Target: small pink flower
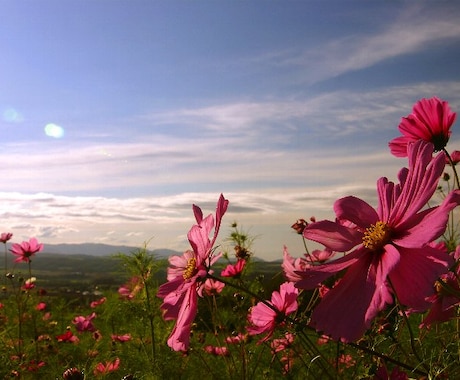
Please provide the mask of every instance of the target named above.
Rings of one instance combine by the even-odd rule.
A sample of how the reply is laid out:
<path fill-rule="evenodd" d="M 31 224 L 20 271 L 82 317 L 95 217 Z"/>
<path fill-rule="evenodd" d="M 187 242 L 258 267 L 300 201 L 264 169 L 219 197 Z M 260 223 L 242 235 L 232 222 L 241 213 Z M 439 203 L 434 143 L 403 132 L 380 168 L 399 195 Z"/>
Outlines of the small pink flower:
<path fill-rule="evenodd" d="M 294 287 L 294 283 L 288 282 L 281 284 L 280 291 L 274 291 L 272 294 L 271 301 L 267 301 L 270 306 L 263 302 L 259 302 L 253 307 L 252 307 L 248 318 L 250 323 L 247 329 L 250 335 L 256 335 L 264 333 L 268 334 L 258 342 L 260 343 L 269 339 L 277 326 L 281 324 L 284 319 L 284 317 L 296 311 L 298 307 L 297 299 L 298 293 L 298 289 Z"/>
<path fill-rule="evenodd" d="M 288 251 L 286 246 L 284 246 L 282 268 L 285 276 L 288 281 L 295 282 L 299 281 L 303 278 L 296 272 L 301 272 L 305 270 L 310 267 L 310 263 L 308 263 L 304 257 L 299 258 L 295 258 L 290 255 Z"/>
<path fill-rule="evenodd" d="M 93 372 L 95 376 L 98 376 L 105 375 L 111 372 L 117 371 L 119 368 L 120 363 L 120 359 L 116 358 L 113 362 L 108 361 L 104 364 L 99 362 Z"/>
<path fill-rule="evenodd" d="M 220 281 L 215 280 L 211 278 L 207 278 L 203 285 L 203 293 L 209 296 L 216 295 L 222 292 L 222 291 L 225 286 L 225 284 Z"/>
<path fill-rule="evenodd" d="M 72 333 L 72 331 L 68 330 L 66 332 L 60 335 L 56 336 L 56 340 L 59 342 L 66 342 L 75 343 L 75 344 L 79 342 L 79 338 Z"/>
<path fill-rule="evenodd" d="M 126 342 L 131 340 L 132 339 L 131 334 L 127 333 L 129 334 L 120 335 L 112 334 L 111 336 L 111 340 L 114 342 Z"/>
<path fill-rule="evenodd" d="M 30 279 L 25 280 L 24 285 L 22 287 L 23 290 L 30 290 L 36 287 L 35 286 L 36 278 L 34 277 L 28 278 Z"/>
<path fill-rule="evenodd" d="M 204 350 L 208 353 L 217 356 L 229 356 L 230 354 L 230 353 L 227 347 L 218 347 L 207 345 L 209 346 L 205 346 Z"/>
<path fill-rule="evenodd" d="M 460 151 L 456 150 L 449 154 L 452 160 L 452 164 L 450 161 L 446 155 L 446 164 L 451 165 L 452 165 L 453 162 L 453 166 L 454 165 L 458 164 L 460 161 Z"/>
<path fill-rule="evenodd" d="M 275 339 L 271 342 L 271 347 L 273 355 L 274 354 L 284 350 L 290 347 L 293 343 L 295 338 L 293 334 L 288 332 L 287 332 L 283 338 Z"/>
<path fill-rule="evenodd" d="M 93 313 L 86 317 L 82 316 L 76 316 L 72 322 L 76 327 L 77 331 L 81 332 L 88 331 L 93 332 L 96 330 L 92 322 L 93 319 L 96 318 L 96 313 L 93 312 Z"/>
<path fill-rule="evenodd" d="M 45 310 L 47 305 L 45 304 L 47 303 L 41 302 L 36 305 L 36 310 L 40 311 L 44 311 Z"/>
<path fill-rule="evenodd" d="M 221 275 L 223 277 L 235 277 L 239 276 L 242 272 L 246 264 L 246 260 L 242 259 L 238 259 L 236 263 L 234 264 L 229 264 L 222 270 Z"/>
<path fill-rule="evenodd" d="M 225 343 L 230 344 L 239 344 L 246 341 L 248 335 L 239 333 L 235 336 L 230 336 L 225 338 Z"/>
<path fill-rule="evenodd" d="M 1 243 L 5 243 L 11 239 L 13 235 L 12 233 L 1 233 L 0 237 L 0 241 Z"/>
<path fill-rule="evenodd" d="M 143 287 L 143 283 L 141 278 L 137 276 L 135 276 L 130 279 L 128 283 L 121 286 L 118 290 L 118 292 L 120 296 L 120 298 L 128 300 L 132 300 L 136 295 Z"/>
<path fill-rule="evenodd" d="M 107 299 L 106 297 L 102 297 L 101 299 L 91 302 L 90 305 L 91 308 L 95 308 L 100 305 L 104 303 L 105 303 L 106 299 Z"/>
<path fill-rule="evenodd" d="M 398 128 L 403 136 L 398 137 L 392 140 L 389 145 L 392 154 L 398 157 L 408 157 L 408 143 L 420 140 L 431 142 L 434 146 L 434 151 L 440 151 L 445 148 L 451 134 L 451 127 L 455 121 L 456 117 L 456 113 L 451 112 L 448 102 L 441 100 L 436 97 L 429 99 L 420 99 L 413 107 L 412 114 L 402 118 L 401 122 Z"/>

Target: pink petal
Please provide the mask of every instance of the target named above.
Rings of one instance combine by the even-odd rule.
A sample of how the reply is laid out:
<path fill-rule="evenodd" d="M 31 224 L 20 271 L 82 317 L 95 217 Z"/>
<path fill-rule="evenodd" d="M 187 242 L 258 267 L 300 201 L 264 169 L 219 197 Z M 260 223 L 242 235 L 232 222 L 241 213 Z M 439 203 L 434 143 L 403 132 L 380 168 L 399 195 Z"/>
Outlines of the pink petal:
<path fill-rule="evenodd" d="M 191 326 L 193 322 L 197 312 L 197 295 L 196 290 L 192 289 L 186 293 L 185 298 L 181 304 L 181 306 L 176 324 L 172 332 L 167 341 L 169 347 L 176 351 L 187 351 L 189 346 L 190 334 Z"/>
<path fill-rule="evenodd" d="M 322 244 L 331 250 L 342 252 L 347 251 L 362 242 L 362 233 L 354 229 L 348 228 L 332 221 L 325 220 L 309 224 L 304 230 L 303 236 L 308 239 Z"/>
<path fill-rule="evenodd" d="M 295 272 L 302 277 L 302 280 L 296 282 L 295 287 L 303 289 L 309 289 L 317 287 L 322 282 L 333 275 L 351 266 L 364 258 L 369 253 L 367 249 L 362 247 L 342 257 L 330 262 L 324 264 L 312 266 L 303 271 Z"/>
<path fill-rule="evenodd" d="M 429 303 L 425 299 L 434 294 L 434 286 L 435 282 L 440 275 L 447 272 L 447 268 L 453 261 L 451 257 L 443 251 L 429 246 L 422 247 L 424 248 L 415 249 L 399 248 L 400 256 L 400 261 L 390 274 L 389 276 L 400 302 L 404 305 L 419 311 L 425 310 L 429 307 Z"/>
<path fill-rule="evenodd" d="M 409 222 L 411 223 L 399 227 L 404 230 L 404 234 L 396 237 L 392 240 L 399 246 L 410 248 L 418 248 L 438 238 L 444 233 L 448 220 L 450 211 L 460 204 L 460 190 L 456 190 L 448 194 L 448 195 L 440 206 L 423 211 L 414 217 Z"/>
<path fill-rule="evenodd" d="M 334 210 L 338 219 L 341 220 L 347 220 L 364 229 L 368 227 L 372 224 L 375 224 L 378 220 L 378 216 L 376 212 L 369 204 L 362 200 L 356 197 L 352 196 L 348 196 L 340 199 L 335 202 L 334 206 Z"/>
<path fill-rule="evenodd" d="M 379 268 L 379 258 L 369 253 L 350 267 L 340 282 L 326 294 L 321 302 L 314 310 L 312 316 L 312 324 L 317 330 L 329 335 L 335 340 L 354 341 L 361 337 L 366 329 L 370 326 L 372 320 L 389 298 L 389 294 L 384 284 L 387 269 L 393 265 L 391 262 Z"/>

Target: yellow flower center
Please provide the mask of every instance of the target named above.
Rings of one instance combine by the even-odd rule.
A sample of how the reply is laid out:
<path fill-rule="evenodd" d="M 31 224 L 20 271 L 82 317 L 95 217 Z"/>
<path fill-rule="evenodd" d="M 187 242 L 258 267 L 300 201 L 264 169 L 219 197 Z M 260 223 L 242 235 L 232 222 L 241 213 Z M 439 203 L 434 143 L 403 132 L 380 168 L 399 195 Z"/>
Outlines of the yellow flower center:
<path fill-rule="evenodd" d="M 367 228 L 365 232 L 362 240 L 365 247 L 371 250 L 376 251 L 382 249 L 385 244 L 387 244 L 390 239 L 391 235 L 391 229 L 386 223 L 379 221 Z"/>
<path fill-rule="evenodd" d="M 188 261 L 185 269 L 183 273 L 183 276 L 184 280 L 187 280 L 194 276 L 197 270 L 196 265 L 196 259 L 193 257 L 188 260 Z"/>

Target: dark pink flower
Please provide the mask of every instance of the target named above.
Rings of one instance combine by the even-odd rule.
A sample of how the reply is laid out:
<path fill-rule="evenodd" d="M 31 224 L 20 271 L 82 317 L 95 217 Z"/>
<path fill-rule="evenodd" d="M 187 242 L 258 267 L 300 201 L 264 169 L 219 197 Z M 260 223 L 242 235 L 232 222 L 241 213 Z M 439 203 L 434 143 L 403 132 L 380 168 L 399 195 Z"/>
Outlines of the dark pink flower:
<path fill-rule="evenodd" d="M 31 238 L 28 242 L 24 241 L 21 243 L 16 243 L 12 244 L 10 251 L 15 255 L 19 257 L 14 262 L 19 262 L 23 261 L 27 263 L 31 261 L 30 258 L 32 256 L 36 253 L 41 251 L 43 248 L 43 244 L 38 243 L 37 238 Z"/>
<path fill-rule="evenodd" d="M 93 312 L 93 313 L 88 316 L 84 317 L 84 316 L 76 316 L 72 322 L 75 326 L 77 330 L 77 331 L 81 332 L 88 331 L 93 332 L 96 330 L 92 322 L 93 319 L 96 318 L 96 313 Z"/>
<path fill-rule="evenodd" d="M 66 332 L 60 335 L 56 336 L 57 341 L 60 342 L 66 342 L 75 343 L 75 344 L 79 342 L 79 338 L 72 333 L 72 331 L 68 330 Z"/>
<path fill-rule="evenodd" d="M 433 324 L 447 321 L 454 318 L 456 315 L 456 307 L 460 302 L 460 288 L 458 279 L 460 274 L 460 267 L 457 267 L 457 273 L 451 272 L 441 275 L 439 279 L 436 281 L 435 286 L 436 294 L 428 298 L 427 300 L 432 303 L 430 310 L 423 320 L 419 327 L 420 328 L 430 328 Z"/>
<path fill-rule="evenodd" d="M 452 161 L 452 163 L 451 162 L 447 156 L 446 157 L 446 164 L 451 165 L 452 165 L 453 162 L 453 166 L 454 165 L 458 164 L 460 161 L 460 151 L 456 150 L 451 153 L 450 152 L 450 157 Z"/>
<path fill-rule="evenodd" d="M 236 263 L 234 264 L 229 264 L 222 270 L 221 275 L 223 277 L 235 277 L 239 276 L 242 272 L 245 266 L 246 262 L 246 260 L 242 259 L 238 259 Z"/>
<path fill-rule="evenodd" d="M 280 291 L 274 291 L 272 294 L 271 301 L 267 301 L 268 305 L 263 302 L 259 302 L 252 308 L 248 317 L 250 324 L 247 328 L 249 334 L 252 335 L 267 333 L 265 337 L 258 342 L 260 343 L 266 341 L 271 337 L 276 327 L 284 321 L 285 317 L 297 310 L 298 306 L 297 300 L 298 290 L 292 282 L 282 283 L 280 287 Z"/>
<path fill-rule="evenodd" d="M 362 200 L 352 196 L 339 199 L 334 206 L 337 218 L 336 222 L 326 220 L 311 224 L 305 229 L 304 236 L 320 243 L 332 250 L 341 252 L 352 251 L 343 257 L 327 263 L 308 268 L 299 274 L 304 278 L 295 285 L 305 289 L 318 286 L 325 279 L 348 268 L 340 282 L 327 292 L 312 314 L 312 326 L 335 339 L 350 341 L 358 339 L 370 325 L 375 316 L 388 304 L 393 302 L 393 287 L 401 304 L 418 311 L 426 310 L 430 305 L 425 298 L 433 294 L 433 285 L 436 279 L 445 272 L 453 260 L 444 250 L 429 244 L 442 235 L 446 227 L 450 211 L 460 203 L 460 191 L 456 190 L 448 194 L 440 206 L 423 209 L 434 192 L 445 165 L 443 154 L 432 157 L 433 145 L 422 141 L 409 144 L 409 169 L 403 168 L 399 174 L 400 184 L 395 184 L 382 177 L 377 184 L 379 206 L 376 210 Z M 341 223 L 344 219 L 352 224 Z"/>
<path fill-rule="evenodd" d="M 221 195 L 217 203 L 215 223 L 212 214 L 203 219 L 202 209 L 193 204 L 193 210 L 197 224 L 193 226 L 188 233 L 188 239 L 193 249 L 187 251 L 181 256 L 171 256 L 169 260 L 170 266 L 167 273 L 168 282 L 160 286 L 157 296 L 164 299 L 161 308 L 164 312 L 163 316 L 165 320 L 177 320 L 168 341 L 169 347 L 176 351 L 188 351 L 191 326 L 197 312 L 197 295 L 202 296 L 203 285 L 212 265 L 221 255 L 214 255 L 213 248 L 219 231 L 222 218 L 228 208 L 228 201 Z M 213 239 L 208 238 L 214 228 Z"/>
<path fill-rule="evenodd" d="M 118 335 L 112 334 L 111 336 L 111 340 L 114 342 L 126 342 L 131 340 L 132 338 L 130 333 L 122 335 Z"/>
<path fill-rule="evenodd" d="M 434 146 L 434 151 L 440 151 L 446 146 L 451 134 L 451 127 L 455 121 L 456 117 L 456 113 L 451 112 L 448 102 L 441 100 L 436 97 L 429 99 L 421 99 L 414 105 L 412 114 L 402 118 L 402 120 L 398 128 L 403 136 L 398 137 L 392 140 L 389 145 L 392 154 L 398 157 L 404 157 L 408 156 L 408 143 L 423 140 L 427 142 L 431 142 Z"/>
<path fill-rule="evenodd" d="M 41 302 L 36 305 L 36 310 L 41 311 L 45 310 L 47 305 L 45 304 L 47 303 Z"/>
<path fill-rule="evenodd" d="M 98 363 L 95 368 L 93 372 L 95 376 L 107 375 L 106 374 L 119 370 L 120 360 L 121 359 L 117 358 L 112 362 L 108 361 L 104 364 L 105 363 Z"/>
<path fill-rule="evenodd" d="M 95 308 L 100 305 L 104 303 L 105 303 L 106 299 L 107 299 L 106 297 L 102 297 L 101 299 L 91 302 L 90 305 L 91 308 Z"/>
<path fill-rule="evenodd" d="M 1 233 L 0 237 L 0 241 L 1 243 L 5 243 L 11 239 L 13 235 L 12 233 Z"/>

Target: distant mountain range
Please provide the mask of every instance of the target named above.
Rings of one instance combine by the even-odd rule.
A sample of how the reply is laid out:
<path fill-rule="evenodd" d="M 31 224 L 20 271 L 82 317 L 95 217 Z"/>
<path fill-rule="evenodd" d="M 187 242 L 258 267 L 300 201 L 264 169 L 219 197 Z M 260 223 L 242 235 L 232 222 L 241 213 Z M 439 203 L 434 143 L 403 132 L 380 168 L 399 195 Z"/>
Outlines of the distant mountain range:
<path fill-rule="evenodd" d="M 92 243 L 84 243 L 80 244 L 45 244 L 42 254 L 80 255 L 101 256 L 108 256 L 120 253 L 128 254 L 139 249 L 139 247 L 123 246 L 115 246 L 106 244 Z M 168 249 L 156 249 L 149 251 L 158 257 L 168 257 L 172 255 L 180 255 L 183 253 Z"/>

